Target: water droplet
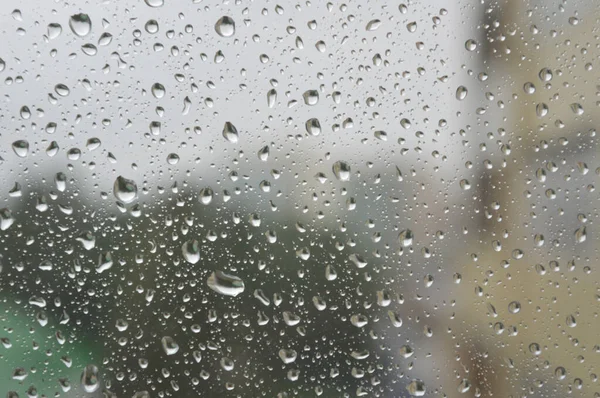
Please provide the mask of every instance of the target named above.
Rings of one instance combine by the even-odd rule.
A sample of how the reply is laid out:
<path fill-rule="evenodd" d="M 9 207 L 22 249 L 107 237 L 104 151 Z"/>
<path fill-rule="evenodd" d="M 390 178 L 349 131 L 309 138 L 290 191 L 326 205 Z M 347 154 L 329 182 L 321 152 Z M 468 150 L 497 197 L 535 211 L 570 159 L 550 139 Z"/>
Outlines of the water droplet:
<path fill-rule="evenodd" d="M 278 354 L 279 354 L 280 359 L 282 360 L 284 364 L 288 364 L 292 363 L 296 360 L 297 356 L 297 352 L 295 350 L 291 349 L 280 349 Z"/>
<path fill-rule="evenodd" d="M 559 380 L 564 380 L 566 377 L 566 373 L 567 373 L 565 368 L 561 366 L 560 366 L 555 369 L 555 377 Z"/>
<path fill-rule="evenodd" d="M 176 153 L 172 153 L 167 156 L 167 163 L 171 165 L 175 165 L 179 162 L 180 158 Z"/>
<path fill-rule="evenodd" d="M 343 181 L 345 182 L 350 180 L 351 174 L 351 169 L 349 165 L 345 162 L 343 161 L 338 161 L 333 164 L 332 169 L 335 176 L 339 181 Z"/>
<path fill-rule="evenodd" d="M 207 280 L 207 284 L 211 289 L 220 294 L 230 296 L 236 296 L 240 294 L 244 291 L 245 286 L 243 281 L 239 278 L 237 276 L 226 274 L 220 271 L 216 271 L 211 274 Z"/>
<path fill-rule="evenodd" d="M 268 160 L 269 156 L 269 152 L 270 152 L 268 144 L 258 151 L 257 155 L 259 159 L 260 160 L 265 162 Z"/>
<path fill-rule="evenodd" d="M 547 82 L 553 79 L 553 75 L 552 71 L 548 68 L 545 67 L 540 70 L 538 75 L 540 80 L 543 82 Z"/>
<path fill-rule="evenodd" d="M 464 86 L 459 86 L 456 91 L 456 98 L 461 101 L 465 99 L 467 97 L 468 91 L 466 87 Z"/>
<path fill-rule="evenodd" d="M 535 86 L 534 84 L 530 82 L 526 82 L 523 87 L 524 92 L 527 94 L 534 94 L 536 90 Z"/>
<path fill-rule="evenodd" d="M 238 132 L 235 126 L 230 122 L 226 122 L 223 129 L 223 137 L 227 140 L 232 143 L 237 143 L 239 138 Z"/>
<path fill-rule="evenodd" d="M 163 6 L 164 2 L 164 0 L 145 0 L 145 3 L 149 6 L 155 8 Z"/>
<path fill-rule="evenodd" d="M 70 17 L 69 21 L 69 25 L 74 34 L 80 37 L 84 37 L 88 35 L 91 31 L 92 27 L 92 22 L 87 14 L 79 13 L 81 14 L 75 14 Z"/>
<path fill-rule="evenodd" d="M 463 378 L 459 384 L 458 388 L 458 392 L 463 394 L 469 391 L 471 387 L 471 384 L 469 380 Z"/>
<path fill-rule="evenodd" d="M 111 252 L 105 252 L 101 254 L 100 254 L 98 262 L 96 269 L 97 273 L 101 273 L 112 268 L 113 264 L 113 261 Z"/>
<path fill-rule="evenodd" d="M 468 51 L 473 51 L 477 49 L 477 43 L 476 41 L 472 39 L 468 39 L 465 43 L 465 47 L 467 50 Z"/>
<path fill-rule="evenodd" d="M 83 53 L 89 56 L 94 56 L 96 55 L 98 51 L 96 46 L 90 43 L 86 44 L 83 44 L 81 48 Z"/>
<path fill-rule="evenodd" d="M 86 231 L 82 233 L 75 239 L 80 242 L 84 248 L 84 249 L 89 250 L 93 249 L 95 246 L 96 239 L 94 235 L 90 231 Z"/>
<path fill-rule="evenodd" d="M 585 226 L 582 226 L 575 231 L 575 238 L 577 243 L 582 243 L 586 241 L 587 237 L 587 231 Z"/>
<path fill-rule="evenodd" d="M 159 29 L 159 26 L 157 21 L 153 19 L 150 19 L 145 23 L 144 28 L 145 29 L 147 33 L 154 34 L 158 33 Z"/>
<path fill-rule="evenodd" d="M 60 36 L 62 32 L 62 26 L 58 23 L 50 23 L 47 28 L 47 34 L 49 39 L 54 39 Z"/>
<path fill-rule="evenodd" d="M 182 252 L 184 259 L 188 262 L 192 264 L 196 264 L 201 258 L 200 253 L 200 243 L 196 240 L 187 240 L 182 246 Z"/>
<path fill-rule="evenodd" d="M 275 105 L 277 98 L 277 91 L 274 89 L 272 89 L 267 92 L 267 103 L 269 108 L 273 108 Z"/>
<path fill-rule="evenodd" d="M 319 94 L 317 90 L 308 90 L 304 92 L 303 97 L 304 101 L 306 105 L 313 106 L 317 104 L 319 100 Z"/>
<path fill-rule="evenodd" d="M 405 229 L 399 233 L 398 238 L 399 241 L 403 247 L 407 247 L 412 245 L 414 236 L 413 235 L 412 231 L 409 229 Z"/>
<path fill-rule="evenodd" d="M 521 304 L 517 301 L 513 301 L 509 303 L 508 308 L 509 312 L 513 314 L 520 312 L 521 308 Z"/>
<path fill-rule="evenodd" d="M 59 95 L 63 97 L 69 96 L 70 90 L 66 85 L 62 84 L 57 84 L 55 87 L 55 92 Z"/>
<path fill-rule="evenodd" d="M 135 181 L 119 176 L 115 181 L 113 188 L 114 196 L 120 201 L 125 203 L 129 203 L 134 201 L 137 197 L 138 189 Z"/>
<path fill-rule="evenodd" d="M 233 19 L 227 16 L 223 16 L 216 22 L 215 27 L 215 31 L 222 37 L 232 37 L 235 33 L 235 23 Z"/>
<path fill-rule="evenodd" d="M 426 387 L 423 381 L 415 379 L 413 379 L 409 385 L 406 388 L 410 395 L 415 396 L 424 396 L 426 392 Z"/>
<path fill-rule="evenodd" d="M 158 83 L 154 83 L 151 88 L 152 95 L 156 98 L 159 99 L 164 97 L 165 93 L 166 93 L 165 88 L 162 84 Z"/>
<path fill-rule="evenodd" d="M 27 157 L 29 150 L 29 145 L 28 141 L 24 140 L 20 140 L 13 142 L 12 147 L 12 148 L 15 154 L 19 157 L 23 158 Z"/>
<path fill-rule="evenodd" d="M 99 389 L 100 385 L 99 374 L 99 369 L 95 365 L 89 364 L 84 369 L 81 375 L 81 384 L 86 393 L 90 393 L 94 392 Z"/>
<path fill-rule="evenodd" d="M 319 120 L 315 118 L 308 119 L 305 125 L 307 133 L 311 135 L 312 136 L 318 136 L 321 132 L 321 126 Z"/>
<path fill-rule="evenodd" d="M 166 355 L 170 356 L 176 354 L 179 350 L 179 346 L 172 337 L 168 336 L 164 336 L 161 340 L 161 344 L 163 349 L 166 354 Z"/>
<path fill-rule="evenodd" d="M 381 21 L 378 19 L 373 19 L 367 23 L 366 28 L 367 31 L 374 31 L 378 29 L 381 25 Z"/>
<path fill-rule="evenodd" d="M 213 191 L 210 187 L 206 187 L 201 190 L 199 194 L 199 199 L 202 204 L 207 205 L 211 203 L 213 198 Z"/>

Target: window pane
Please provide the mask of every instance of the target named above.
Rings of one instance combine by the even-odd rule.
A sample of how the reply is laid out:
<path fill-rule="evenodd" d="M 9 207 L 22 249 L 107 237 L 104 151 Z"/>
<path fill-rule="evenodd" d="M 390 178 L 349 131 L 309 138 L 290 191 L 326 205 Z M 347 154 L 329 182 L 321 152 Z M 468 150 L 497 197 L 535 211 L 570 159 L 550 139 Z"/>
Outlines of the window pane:
<path fill-rule="evenodd" d="M 359 1 L 180 0 L 28 1 L 0 1 L 0 180 L 0 393 L 12 397 L 409 397 L 529 397 L 600 396 L 596 374 L 600 371 L 598 246 L 598 159 L 600 11 L 595 1 Z"/>

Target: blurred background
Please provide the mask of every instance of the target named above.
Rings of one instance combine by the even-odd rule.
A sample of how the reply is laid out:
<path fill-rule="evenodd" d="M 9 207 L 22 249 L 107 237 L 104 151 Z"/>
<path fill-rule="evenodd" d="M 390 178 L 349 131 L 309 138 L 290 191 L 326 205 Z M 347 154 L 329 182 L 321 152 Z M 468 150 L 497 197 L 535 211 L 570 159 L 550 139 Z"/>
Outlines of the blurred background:
<path fill-rule="evenodd" d="M 598 248 L 598 137 L 600 12 L 595 1 L 321 1 L 95 0 L 24 2 L 0 2 L 0 183 L 0 392 L 10 397 L 355 397 L 465 397 L 600 397 L 597 375 L 600 362 Z"/>

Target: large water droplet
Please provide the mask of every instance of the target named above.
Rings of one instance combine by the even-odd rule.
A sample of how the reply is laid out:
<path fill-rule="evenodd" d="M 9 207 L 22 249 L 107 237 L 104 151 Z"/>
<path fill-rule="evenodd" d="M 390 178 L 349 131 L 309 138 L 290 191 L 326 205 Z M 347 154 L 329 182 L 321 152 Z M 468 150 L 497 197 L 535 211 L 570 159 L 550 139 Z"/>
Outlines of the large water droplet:
<path fill-rule="evenodd" d="M 207 281 L 207 285 L 214 291 L 223 295 L 232 296 L 236 296 L 242 293 L 245 287 L 244 283 L 241 279 L 237 277 L 232 275 L 226 274 L 220 271 L 212 272 Z"/>
<path fill-rule="evenodd" d="M 69 21 L 69 25 L 71 29 L 77 36 L 81 37 L 85 37 L 91 32 L 92 26 L 91 20 L 87 14 L 79 13 L 81 14 L 75 14 L 70 17 Z"/>
<path fill-rule="evenodd" d="M 374 31 L 378 29 L 381 25 L 381 21 L 378 19 L 373 19 L 367 23 L 366 28 L 367 31 Z"/>
<path fill-rule="evenodd" d="M 162 347 L 165 353 L 170 356 L 176 354 L 179 350 L 179 346 L 172 337 L 168 336 L 164 336 L 161 340 Z"/>
<path fill-rule="evenodd" d="M 314 136 L 318 136 L 321 132 L 321 126 L 319 120 L 315 118 L 310 118 L 312 119 L 307 120 L 306 125 L 305 123 L 306 130 L 310 135 Z"/>
<path fill-rule="evenodd" d="M 50 23 L 47 28 L 47 34 L 49 39 L 54 39 L 58 37 L 59 37 L 62 32 L 62 27 L 60 24 L 56 23 Z"/>
<path fill-rule="evenodd" d="M 165 94 L 166 93 L 165 88 L 162 84 L 158 83 L 154 83 L 151 88 L 151 91 L 154 97 L 158 99 L 163 98 Z"/>
<path fill-rule="evenodd" d="M 232 37 L 235 33 L 235 23 L 233 19 L 227 16 L 223 16 L 216 22 L 215 27 L 215 31 L 222 37 Z"/>
<path fill-rule="evenodd" d="M 350 165 L 343 161 L 338 161 L 333 164 L 332 169 L 333 172 L 336 178 L 340 181 L 350 181 L 351 171 Z"/>
<path fill-rule="evenodd" d="M 164 2 L 164 0 L 145 0 L 145 3 L 149 6 L 154 8 L 163 6 Z"/>
<path fill-rule="evenodd" d="M 410 395 L 415 396 L 424 396 L 426 392 L 426 387 L 423 381 L 415 379 L 411 381 L 411 382 L 406 388 Z"/>
<path fill-rule="evenodd" d="M 99 389 L 100 385 L 99 377 L 99 371 L 98 367 L 92 364 L 88 364 L 84 369 L 81 375 L 81 384 L 83 388 L 86 392 L 90 393 L 94 392 Z"/>
<path fill-rule="evenodd" d="M 192 264 L 196 264 L 200 259 L 200 246 L 198 240 L 187 240 L 182 246 L 182 252 L 184 259 L 188 262 Z"/>
<path fill-rule="evenodd" d="M 135 181 L 119 176 L 115 181 L 113 188 L 114 194 L 117 199 L 125 203 L 129 203 L 135 200 L 137 197 L 138 190 Z"/>
<path fill-rule="evenodd" d="M 13 141 L 12 148 L 13 150 L 16 155 L 22 158 L 27 157 L 29 150 L 29 145 L 28 141 L 24 140 L 19 140 L 14 142 Z"/>
<path fill-rule="evenodd" d="M 297 352 L 295 350 L 291 349 L 280 349 L 278 354 L 279 354 L 280 359 L 286 364 L 292 363 L 296 360 L 297 356 Z"/>
<path fill-rule="evenodd" d="M 303 97 L 305 104 L 308 105 L 312 106 L 317 104 L 319 100 L 319 94 L 317 90 L 308 90 L 304 92 Z"/>
<path fill-rule="evenodd" d="M 223 137 L 232 143 L 237 143 L 239 138 L 238 132 L 235 126 L 230 122 L 226 122 L 223 129 Z"/>

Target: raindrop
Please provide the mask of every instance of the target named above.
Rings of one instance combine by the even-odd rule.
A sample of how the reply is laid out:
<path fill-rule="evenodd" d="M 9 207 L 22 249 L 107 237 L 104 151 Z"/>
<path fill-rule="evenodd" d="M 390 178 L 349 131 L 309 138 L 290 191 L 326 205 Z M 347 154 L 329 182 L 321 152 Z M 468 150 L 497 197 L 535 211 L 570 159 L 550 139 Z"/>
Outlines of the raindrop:
<path fill-rule="evenodd" d="M 201 258 L 200 253 L 200 243 L 196 240 L 187 240 L 182 246 L 182 252 L 184 259 L 188 262 L 192 264 L 196 264 Z"/>
<path fill-rule="evenodd" d="M 303 97 L 304 101 L 306 105 L 313 106 L 317 104 L 319 100 L 319 94 L 317 90 L 308 90 L 304 92 Z"/>
<path fill-rule="evenodd" d="M 129 203 L 134 201 L 137 197 L 138 191 L 135 181 L 119 176 L 115 181 L 113 187 L 114 196 L 119 200 L 125 203 Z"/>
<path fill-rule="evenodd" d="M 91 20 L 87 14 L 79 13 L 81 14 L 75 14 L 70 17 L 69 21 L 69 25 L 71 29 L 77 36 L 81 37 L 85 37 L 91 32 L 92 26 Z"/>
<path fill-rule="evenodd" d="M 29 145 L 28 141 L 24 140 L 20 140 L 13 142 L 12 147 L 12 148 L 15 154 L 19 157 L 23 158 L 27 157 L 29 150 Z"/>
<path fill-rule="evenodd" d="M 240 294 L 244 291 L 244 282 L 239 278 L 237 276 L 226 274 L 220 271 L 212 272 L 207 281 L 207 285 L 214 291 L 220 294 L 230 296 L 236 296 Z"/>
<path fill-rule="evenodd" d="M 464 86 L 459 86 L 456 91 L 456 99 L 460 100 L 460 101 L 464 100 L 467 96 L 468 92 L 467 88 Z"/>
<path fill-rule="evenodd" d="M 179 346 L 172 337 L 168 336 L 164 336 L 161 340 L 161 344 L 164 352 L 169 356 L 176 354 L 179 350 Z"/>
<path fill-rule="evenodd" d="M 232 37 L 235 33 L 235 23 L 233 19 L 227 16 L 223 16 L 216 22 L 215 27 L 215 31 L 222 37 Z"/>
<path fill-rule="evenodd" d="M 89 364 L 84 369 L 81 375 L 81 384 L 86 393 L 90 393 L 94 392 L 99 389 L 100 385 L 99 374 L 99 369 L 95 365 Z"/>
<path fill-rule="evenodd" d="M 351 172 L 351 170 L 350 165 L 343 161 L 338 161 L 333 164 L 332 169 L 333 172 L 336 178 L 340 181 L 341 181 L 345 182 L 350 180 Z"/>
<path fill-rule="evenodd" d="M 423 381 L 415 379 L 413 379 L 409 385 L 406 388 L 410 395 L 415 396 L 424 396 L 426 392 L 426 387 Z"/>
<path fill-rule="evenodd" d="M 223 137 L 228 141 L 232 143 L 237 143 L 239 138 L 238 132 L 235 126 L 230 122 L 226 122 L 223 129 Z"/>
<path fill-rule="evenodd" d="M 381 25 L 381 21 L 378 19 L 373 19 L 367 23 L 366 28 L 367 31 L 374 31 L 378 29 Z"/>
<path fill-rule="evenodd" d="M 164 2 L 164 0 L 145 0 L 145 3 L 149 6 L 154 8 L 163 6 Z"/>

